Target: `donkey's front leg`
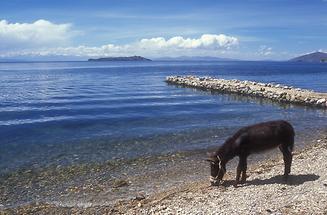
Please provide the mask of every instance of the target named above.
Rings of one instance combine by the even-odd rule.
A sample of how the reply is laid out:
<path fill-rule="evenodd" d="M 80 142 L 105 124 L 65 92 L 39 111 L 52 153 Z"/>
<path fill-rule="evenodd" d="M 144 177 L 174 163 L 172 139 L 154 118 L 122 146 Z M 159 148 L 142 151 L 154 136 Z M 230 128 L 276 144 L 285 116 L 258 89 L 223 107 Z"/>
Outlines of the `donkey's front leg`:
<path fill-rule="evenodd" d="M 242 182 L 244 181 L 245 183 L 246 177 L 246 171 L 247 165 L 246 156 L 239 156 L 239 162 L 237 167 L 237 171 L 236 178 L 234 186 L 237 187 L 237 185 L 238 185 L 241 174 L 243 172 L 242 178 Z"/>

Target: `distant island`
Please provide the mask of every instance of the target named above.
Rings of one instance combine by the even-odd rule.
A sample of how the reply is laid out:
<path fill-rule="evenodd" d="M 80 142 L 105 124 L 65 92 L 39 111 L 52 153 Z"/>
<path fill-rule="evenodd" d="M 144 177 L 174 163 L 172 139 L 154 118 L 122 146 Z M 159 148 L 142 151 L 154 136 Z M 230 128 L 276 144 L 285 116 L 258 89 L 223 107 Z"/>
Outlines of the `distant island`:
<path fill-rule="evenodd" d="M 139 56 L 132 56 L 128 57 L 108 57 L 93 59 L 88 59 L 88 61 L 150 61 L 152 60 Z"/>
<path fill-rule="evenodd" d="M 327 63 L 327 53 L 321 52 L 316 52 L 312 53 L 304 55 L 294 58 L 289 61 L 293 62 L 313 62 L 318 63 L 320 62 Z"/>

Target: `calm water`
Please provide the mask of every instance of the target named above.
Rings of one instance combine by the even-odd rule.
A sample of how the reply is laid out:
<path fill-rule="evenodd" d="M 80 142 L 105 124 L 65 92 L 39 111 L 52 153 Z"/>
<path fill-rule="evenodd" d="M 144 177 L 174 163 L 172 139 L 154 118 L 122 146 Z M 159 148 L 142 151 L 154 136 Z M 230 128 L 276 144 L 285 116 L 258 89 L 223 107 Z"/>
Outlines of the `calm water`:
<path fill-rule="evenodd" d="M 303 137 L 311 134 L 318 129 L 326 126 L 327 111 L 300 107 L 284 106 L 266 101 L 227 95 L 222 95 L 169 85 L 164 82 L 165 76 L 187 74 L 211 76 L 232 79 L 253 80 L 265 82 L 275 82 L 293 86 L 327 92 L 327 64 L 278 63 L 268 62 L 156 62 L 134 63 L 76 62 L 60 62 L 58 63 L 0 63 L 0 173 L 28 167 L 42 167 L 50 165 L 68 165 L 77 163 L 100 162 L 119 158 L 130 159 L 145 156 L 199 150 L 218 145 L 239 127 L 260 121 L 276 119 L 287 119 L 294 124 L 299 137 Z"/>

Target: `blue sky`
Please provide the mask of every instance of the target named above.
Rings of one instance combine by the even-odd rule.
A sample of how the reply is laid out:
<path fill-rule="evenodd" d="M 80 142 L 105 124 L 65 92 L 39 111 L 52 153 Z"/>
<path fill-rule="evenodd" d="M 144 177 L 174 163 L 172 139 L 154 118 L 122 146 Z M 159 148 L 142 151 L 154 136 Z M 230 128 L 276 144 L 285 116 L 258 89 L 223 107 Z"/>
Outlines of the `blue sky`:
<path fill-rule="evenodd" d="M 213 56 L 255 60 L 268 59 L 278 60 L 291 58 L 297 55 L 320 50 L 327 51 L 327 0 L 225 0 L 215 1 L 203 0 L 199 1 L 191 0 L 186 1 L 152 0 L 86 0 L 76 1 L 62 0 L 50 1 L 28 0 L 21 1 L 15 0 L 1 0 L 0 5 L 0 52 L 0 57 L 49 56 L 63 55 L 69 57 L 73 56 L 86 57 L 128 55 L 142 55 L 147 57 L 176 56 L 186 55 L 191 56 Z"/>

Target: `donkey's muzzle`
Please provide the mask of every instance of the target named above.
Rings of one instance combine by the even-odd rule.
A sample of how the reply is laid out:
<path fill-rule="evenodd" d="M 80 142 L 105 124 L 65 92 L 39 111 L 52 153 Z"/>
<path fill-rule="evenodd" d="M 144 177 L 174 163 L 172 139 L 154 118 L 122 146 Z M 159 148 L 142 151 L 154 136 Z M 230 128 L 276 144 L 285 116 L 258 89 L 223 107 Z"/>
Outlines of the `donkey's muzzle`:
<path fill-rule="evenodd" d="M 216 177 L 210 176 L 210 180 L 211 186 L 219 186 L 220 182 L 220 180 Z"/>

